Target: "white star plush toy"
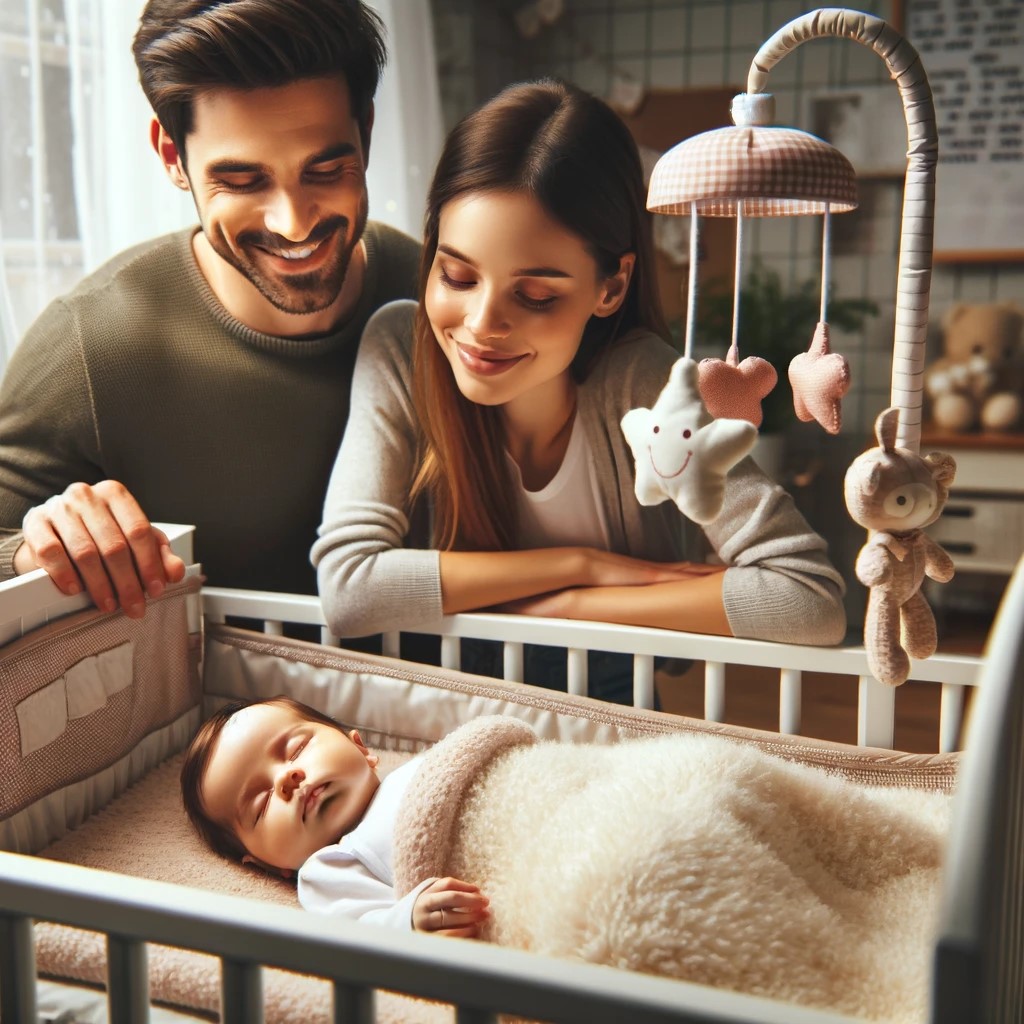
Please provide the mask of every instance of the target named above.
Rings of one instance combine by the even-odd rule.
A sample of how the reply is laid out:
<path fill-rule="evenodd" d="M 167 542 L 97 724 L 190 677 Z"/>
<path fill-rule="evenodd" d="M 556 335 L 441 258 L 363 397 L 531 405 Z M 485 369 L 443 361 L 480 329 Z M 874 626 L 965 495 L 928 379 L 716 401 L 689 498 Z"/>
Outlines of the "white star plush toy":
<path fill-rule="evenodd" d="M 641 505 L 656 505 L 670 497 L 685 516 L 700 524 L 711 523 L 723 508 L 725 476 L 753 447 L 758 432 L 751 422 L 740 419 L 712 419 L 702 402 L 698 388 L 698 367 L 696 361 L 683 357 L 673 365 L 668 381 L 651 409 L 639 408 L 628 411 L 620 424 L 636 461 L 635 493 Z"/>

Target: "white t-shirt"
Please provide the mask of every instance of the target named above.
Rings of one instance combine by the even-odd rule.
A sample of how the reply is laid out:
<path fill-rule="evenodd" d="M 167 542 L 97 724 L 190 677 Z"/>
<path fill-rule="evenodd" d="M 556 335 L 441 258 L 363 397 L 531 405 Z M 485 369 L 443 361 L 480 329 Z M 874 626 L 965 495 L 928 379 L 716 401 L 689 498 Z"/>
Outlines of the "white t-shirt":
<path fill-rule="evenodd" d="M 552 480 L 539 491 L 528 491 L 523 485 L 519 468 L 510 455 L 506 456 L 517 484 L 519 521 L 519 546 L 524 549 L 566 546 L 585 546 L 603 550 L 610 549 L 609 534 L 605 520 L 590 446 L 578 415 L 576 414 L 564 460 Z"/>
<path fill-rule="evenodd" d="M 415 756 L 383 778 L 361 822 L 337 843 L 317 851 L 302 866 L 298 875 L 298 898 L 303 908 L 320 913 L 339 915 L 407 930 L 412 929 L 412 911 L 417 896 L 435 879 L 427 878 L 400 900 L 396 900 L 393 885 L 393 831 L 399 808 L 407 786 L 419 768 L 420 758 Z"/>

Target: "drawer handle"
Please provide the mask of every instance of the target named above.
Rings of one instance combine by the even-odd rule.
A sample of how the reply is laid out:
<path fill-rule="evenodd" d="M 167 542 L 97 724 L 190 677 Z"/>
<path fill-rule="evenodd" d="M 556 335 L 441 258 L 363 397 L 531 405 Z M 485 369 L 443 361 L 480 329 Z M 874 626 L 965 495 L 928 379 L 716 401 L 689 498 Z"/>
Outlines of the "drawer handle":
<path fill-rule="evenodd" d="M 942 513 L 942 517 L 959 518 L 972 518 L 975 513 L 975 509 L 971 506 L 948 506 L 947 504 Z"/>
<path fill-rule="evenodd" d="M 975 553 L 976 549 L 976 545 L 972 543 L 962 542 L 944 542 L 942 546 L 949 554 L 968 555 Z"/>

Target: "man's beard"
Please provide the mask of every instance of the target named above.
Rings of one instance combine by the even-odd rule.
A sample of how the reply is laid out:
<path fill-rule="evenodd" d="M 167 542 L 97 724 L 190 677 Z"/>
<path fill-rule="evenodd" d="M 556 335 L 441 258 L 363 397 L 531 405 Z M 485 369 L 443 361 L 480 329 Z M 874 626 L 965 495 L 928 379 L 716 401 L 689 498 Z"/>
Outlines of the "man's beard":
<path fill-rule="evenodd" d="M 231 248 L 220 232 L 205 232 L 214 251 L 241 274 L 277 309 L 286 313 L 299 315 L 319 312 L 331 306 L 340 294 L 355 247 L 362 236 L 366 221 L 365 204 L 360 211 L 355 229 L 349 233 L 350 221 L 345 217 L 335 216 L 318 223 L 299 246 L 266 232 L 244 232 L 236 238 L 237 251 Z M 319 243 L 335 245 L 335 250 L 324 265 L 309 273 L 268 274 L 257 258 L 250 256 L 252 249 L 294 249 Z"/>

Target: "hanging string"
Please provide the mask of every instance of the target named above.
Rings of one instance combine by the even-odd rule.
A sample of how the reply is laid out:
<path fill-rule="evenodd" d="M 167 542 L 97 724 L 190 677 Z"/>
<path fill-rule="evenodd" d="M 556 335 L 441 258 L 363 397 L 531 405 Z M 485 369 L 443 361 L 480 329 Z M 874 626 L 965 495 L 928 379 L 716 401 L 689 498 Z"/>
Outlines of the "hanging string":
<path fill-rule="evenodd" d="M 690 215 L 690 242 L 688 282 L 687 316 L 683 355 L 687 358 L 692 358 L 692 351 L 696 316 L 697 300 L 696 294 L 697 290 L 698 238 L 699 233 L 697 204 L 692 200 Z"/>
<path fill-rule="evenodd" d="M 827 324 L 827 306 L 831 283 L 831 215 L 830 203 L 826 201 L 825 205 L 823 223 L 822 258 L 822 265 L 821 276 L 822 280 L 819 322 Z"/>
<path fill-rule="evenodd" d="M 737 200 L 736 223 L 735 259 L 734 272 L 734 305 L 731 344 L 731 349 L 738 351 L 738 328 L 742 273 L 742 258 L 744 223 L 743 212 L 743 198 Z"/>

